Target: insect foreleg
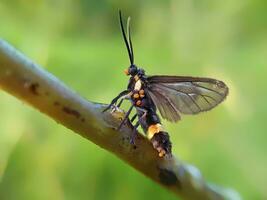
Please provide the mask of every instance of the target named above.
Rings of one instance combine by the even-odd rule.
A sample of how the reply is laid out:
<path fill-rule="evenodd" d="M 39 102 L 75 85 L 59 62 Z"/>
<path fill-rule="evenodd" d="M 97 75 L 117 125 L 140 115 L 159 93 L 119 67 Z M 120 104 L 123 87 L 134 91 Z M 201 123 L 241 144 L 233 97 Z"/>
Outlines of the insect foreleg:
<path fill-rule="evenodd" d="M 125 98 L 122 97 L 120 101 L 117 106 L 119 108 L 123 102 Z"/>
<path fill-rule="evenodd" d="M 125 99 L 130 99 L 132 94 L 132 92 L 129 92 L 129 93 L 121 97 L 121 99 L 118 105 L 116 106 L 119 108 Z"/>
<path fill-rule="evenodd" d="M 120 93 L 119 94 L 119 95 L 114 98 L 111 102 L 102 112 L 105 112 L 109 109 L 114 105 L 115 105 L 118 100 L 119 99 L 124 96 L 130 93 L 129 92 L 128 90 L 125 90 Z"/>

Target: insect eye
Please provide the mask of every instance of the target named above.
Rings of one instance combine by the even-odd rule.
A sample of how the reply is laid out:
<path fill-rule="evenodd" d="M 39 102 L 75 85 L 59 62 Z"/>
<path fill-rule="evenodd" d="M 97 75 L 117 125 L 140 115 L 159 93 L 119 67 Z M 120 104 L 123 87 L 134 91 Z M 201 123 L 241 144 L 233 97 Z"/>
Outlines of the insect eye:
<path fill-rule="evenodd" d="M 130 67 L 128 71 L 129 71 L 129 74 L 133 75 L 137 73 L 137 68 L 133 67 Z"/>

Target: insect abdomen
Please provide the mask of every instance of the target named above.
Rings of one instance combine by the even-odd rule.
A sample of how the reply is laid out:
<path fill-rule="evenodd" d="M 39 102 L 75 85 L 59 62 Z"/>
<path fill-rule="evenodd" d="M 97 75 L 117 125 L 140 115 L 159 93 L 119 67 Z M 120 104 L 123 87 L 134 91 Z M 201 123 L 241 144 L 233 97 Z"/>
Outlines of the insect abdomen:
<path fill-rule="evenodd" d="M 154 135 L 150 140 L 153 146 L 159 153 L 159 157 L 163 157 L 165 155 L 171 155 L 171 151 L 172 145 L 170 141 L 169 134 L 167 132 L 161 131 L 158 133 L 154 134 Z"/>
<path fill-rule="evenodd" d="M 165 131 L 160 123 L 156 123 L 158 124 L 153 124 L 148 127 L 147 136 L 148 138 L 151 142 L 154 148 L 159 152 L 159 156 L 162 157 L 166 154 L 171 154 L 171 148 L 172 146 L 169 138 L 169 134 Z"/>
<path fill-rule="evenodd" d="M 169 135 L 164 129 L 160 122 L 158 115 L 155 112 L 151 111 L 146 114 L 145 118 L 141 121 L 141 125 L 147 135 L 147 137 L 151 142 L 153 146 L 158 152 L 160 157 L 162 157 L 165 155 L 171 155 L 171 151 L 172 145 L 170 141 Z"/>

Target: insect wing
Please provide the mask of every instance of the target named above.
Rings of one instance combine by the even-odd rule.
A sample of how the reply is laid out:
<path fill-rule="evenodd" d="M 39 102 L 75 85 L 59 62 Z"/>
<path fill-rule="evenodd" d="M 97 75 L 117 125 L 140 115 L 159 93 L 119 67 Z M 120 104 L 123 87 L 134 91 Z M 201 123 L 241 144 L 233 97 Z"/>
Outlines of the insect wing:
<path fill-rule="evenodd" d="M 207 78 L 203 78 L 180 76 L 151 76 L 147 78 L 148 82 L 148 91 L 149 95 L 155 104 L 164 119 L 173 122 L 177 122 L 180 118 L 180 114 L 195 114 L 212 109 L 224 100 L 228 93 L 228 87 L 221 81 L 215 79 Z"/>

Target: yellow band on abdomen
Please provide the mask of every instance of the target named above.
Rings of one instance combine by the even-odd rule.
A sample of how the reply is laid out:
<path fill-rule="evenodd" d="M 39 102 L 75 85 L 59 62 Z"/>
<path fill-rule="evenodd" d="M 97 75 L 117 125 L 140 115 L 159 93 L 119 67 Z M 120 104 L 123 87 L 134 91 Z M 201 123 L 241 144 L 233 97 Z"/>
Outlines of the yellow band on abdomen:
<path fill-rule="evenodd" d="M 153 136 L 157 133 L 158 133 L 162 131 L 164 131 L 164 130 L 161 124 L 159 123 L 151 125 L 150 125 L 147 132 L 147 136 L 149 140 L 151 140 Z"/>

